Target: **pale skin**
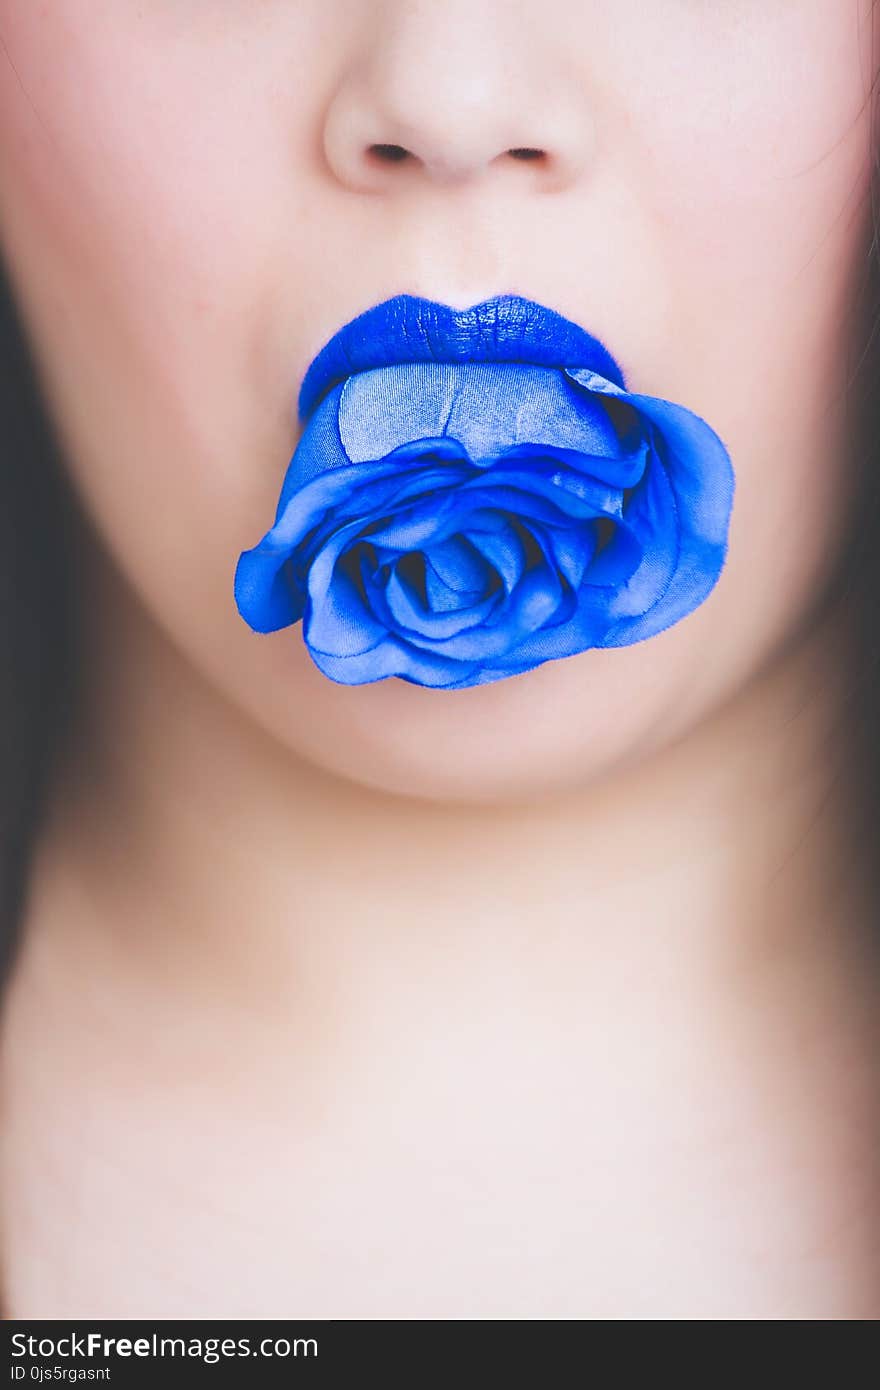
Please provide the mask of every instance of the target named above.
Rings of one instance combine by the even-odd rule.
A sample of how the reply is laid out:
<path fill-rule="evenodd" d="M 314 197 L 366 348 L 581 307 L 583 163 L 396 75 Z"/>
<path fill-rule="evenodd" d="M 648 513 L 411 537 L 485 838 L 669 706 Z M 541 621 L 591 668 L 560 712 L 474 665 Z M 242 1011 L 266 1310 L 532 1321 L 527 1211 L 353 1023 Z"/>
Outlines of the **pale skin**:
<path fill-rule="evenodd" d="M 878 989 L 863 940 L 871 909 L 859 866 L 847 713 L 848 625 L 813 613 L 844 525 L 848 497 L 843 392 L 855 277 L 868 246 L 873 52 L 869 1 L 568 3 L 497 0 L 266 0 L 193 6 L 164 0 L 0 0 L 0 238 L 81 506 L 85 697 L 36 856 L 18 966 L 3 1011 L 0 1271 L 8 1317 L 865 1318 L 877 1316 Z M 687 404 L 726 440 L 738 476 L 728 564 L 709 601 L 672 630 L 627 649 L 583 654 L 486 687 L 446 693 L 391 679 L 359 688 L 336 686 L 313 667 L 297 628 L 257 637 L 231 600 L 235 559 L 266 530 L 296 437 L 295 392 L 310 358 L 341 323 L 383 298 L 408 291 L 462 306 L 499 292 L 521 292 L 567 314 L 609 344 L 633 388 Z M 383 165 L 367 153 L 371 142 L 403 145 L 413 158 Z M 540 147 L 546 160 L 521 164 L 504 151 Z"/>

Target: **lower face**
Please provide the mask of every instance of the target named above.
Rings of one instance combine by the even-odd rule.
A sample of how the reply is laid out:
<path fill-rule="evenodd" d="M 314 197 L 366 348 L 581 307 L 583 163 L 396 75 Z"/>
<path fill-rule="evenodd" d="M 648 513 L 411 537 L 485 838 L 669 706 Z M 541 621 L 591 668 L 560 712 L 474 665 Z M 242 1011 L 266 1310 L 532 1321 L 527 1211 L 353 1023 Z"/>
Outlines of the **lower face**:
<path fill-rule="evenodd" d="M 546 33 L 540 5 L 493 8 L 491 27 L 461 16 L 475 26 L 466 53 L 429 7 L 384 6 L 380 29 L 368 0 L 210 7 L 104 0 L 0 1 L 0 241 L 79 502 L 125 591 L 208 684 L 286 750 L 351 780 L 405 795 L 482 801 L 572 789 L 695 728 L 766 665 L 807 612 L 839 546 L 848 500 L 842 405 L 854 329 L 853 292 L 869 242 L 871 3 L 822 0 L 783 5 L 660 3 L 560 4 Z M 282 479 L 300 434 L 295 396 L 308 364 L 333 331 L 374 303 L 405 292 L 463 307 L 498 293 L 520 293 L 559 311 L 602 339 L 623 367 L 629 389 L 682 403 L 711 424 L 729 448 L 738 481 L 726 565 L 708 600 L 674 627 L 626 648 L 587 651 L 486 686 L 435 691 L 393 678 L 351 687 L 327 679 L 312 663 L 298 626 L 259 636 L 240 617 L 232 597 L 235 562 L 271 525 Z M 364 191 L 325 158 L 323 134 L 353 92 L 395 90 L 396 72 L 446 62 L 449 80 L 408 112 L 416 137 L 429 109 L 454 141 L 466 116 L 467 61 L 482 65 L 502 52 L 526 134 L 531 91 L 571 91 L 564 136 L 584 154 L 576 177 L 549 193 L 528 164 L 494 165 L 460 186 L 387 170 L 377 190 Z M 356 146 L 361 130 L 336 123 L 337 137 Z"/>

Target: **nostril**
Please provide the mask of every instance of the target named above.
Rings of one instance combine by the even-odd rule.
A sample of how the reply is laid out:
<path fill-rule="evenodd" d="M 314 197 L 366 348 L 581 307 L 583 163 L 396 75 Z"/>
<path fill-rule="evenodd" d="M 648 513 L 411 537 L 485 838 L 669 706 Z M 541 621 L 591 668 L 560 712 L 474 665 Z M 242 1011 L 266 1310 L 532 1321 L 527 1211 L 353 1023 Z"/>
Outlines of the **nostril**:
<path fill-rule="evenodd" d="M 410 151 L 398 144 L 388 143 L 375 143 L 369 146 L 369 153 L 374 157 L 384 162 L 401 162 L 412 157 Z M 524 161 L 534 161 L 545 159 L 546 155 L 544 150 L 532 147 L 515 147 L 506 151 L 511 157 Z"/>
<path fill-rule="evenodd" d="M 400 145 L 394 144 L 371 144 L 368 151 L 377 158 L 385 162 L 401 162 L 409 157 L 410 152 Z"/>

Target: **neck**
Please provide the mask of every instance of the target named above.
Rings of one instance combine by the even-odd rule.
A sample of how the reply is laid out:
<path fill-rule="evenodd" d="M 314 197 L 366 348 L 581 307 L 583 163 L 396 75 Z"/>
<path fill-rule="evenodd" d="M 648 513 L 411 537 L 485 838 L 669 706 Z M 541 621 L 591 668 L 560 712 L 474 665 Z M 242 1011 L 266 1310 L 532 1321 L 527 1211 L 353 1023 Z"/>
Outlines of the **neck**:
<path fill-rule="evenodd" d="M 112 1135 L 175 1133 L 200 1175 L 228 1150 L 217 1181 L 263 1194 L 266 1226 L 304 1240 L 300 1193 L 322 1191 L 321 1236 L 341 1211 L 413 1212 L 440 1251 L 467 1209 L 489 1224 L 468 1236 L 477 1261 L 456 1305 L 474 1306 L 473 1280 L 494 1279 L 512 1210 L 525 1215 L 524 1248 L 544 1251 L 549 1232 L 569 1231 L 556 1273 L 557 1305 L 619 1312 L 648 1246 L 662 1252 L 649 1315 L 768 1316 L 876 1316 L 876 1243 L 867 1213 L 876 1201 L 880 1013 L 862 931 L 873 910 L 857 864 L 858 821 L 846 742 L 845 629 L 819 622 L 713 716 L 668 748 L 565 797 L 522 807 L 452 806 L 377 794 L 317 770 L 283 750 L 211 689 L 109 577 L 93 594 L 83 719 L 39 853 L 15 1011 L 27 1097 L 61 1069 L 111 1121 Z M 155 1206 L 157 1151 L 123 1145 L 127 1212 Z M 326 1278 L 325 1307 L 358 1303 L 345 1281 L 354 1267 L 306 1243 L 306 1268 Z M 270 1265 L 258 1295 L 262 1309 L 300 1275 Z M 33 1141 L 26 1126 L 21 1171 L 38 1174 L 53 1140 Z M 200 1263 L 191 1286 L 227 1306 L 230 1292 Z M 396 1271 L 410 1236 L 382 1229 Z"/>
<path fill-rule="evenodd" d="M 865 890 L 852 847 L 858 841 L 846 717 L 847 626 L 839 619 L 820 621 L 700 726 L 645 760 L 605 775 L 576 793 L 516 806 L 444 804 L 379 793 L 326 773 L 282 747 L 202 680 L 101 560 L 94 560 L 88 597 L 83 715 L 60 775 L 47 842 L 60 846 L 70 889 L 95 906 L 94 927 L 115 957 L 140 973 L 154 967 L 191 987 L 209 953 L 212 979 L 258 1002 L 299 993 L 303 952 L 323 955 L 354 975 L 382 950 L 489 961 L 521 951 L 531 970 L 543 954 L 574 952 L 585 965 L 627 955 L 677 961 L 680 971 L 709 970 L 728 985 L 731 961 L 765 967 L 769 955 L 841 950 L 840 916 L 865 914 Z"/>

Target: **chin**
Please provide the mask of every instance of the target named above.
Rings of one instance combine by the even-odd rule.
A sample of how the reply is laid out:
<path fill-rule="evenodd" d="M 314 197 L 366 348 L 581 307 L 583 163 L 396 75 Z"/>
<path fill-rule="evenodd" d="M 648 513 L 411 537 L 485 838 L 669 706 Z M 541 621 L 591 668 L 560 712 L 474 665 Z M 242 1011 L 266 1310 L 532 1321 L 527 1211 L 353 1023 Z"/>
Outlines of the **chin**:
<path fill-rule="evenodd" d="M 431 689 L 395 677 L 351 687 L 323 677 L 301 648 L 292 660 L 296 670 L 276 686 L 293 687 L 293 698 L 264 713 L 276 736 L 315 767 L 373 791 L 405 798 L 453 804 L 520 804 L 577 793 L 623 765 L 648 755 L 676 732 L 667 710 L 684 708 L 675 693 L 681 679 L 680 664 L 661 653 L 662 639 L 629 648 L 590 651 L 480 686 L 455 690 Z"/>

